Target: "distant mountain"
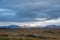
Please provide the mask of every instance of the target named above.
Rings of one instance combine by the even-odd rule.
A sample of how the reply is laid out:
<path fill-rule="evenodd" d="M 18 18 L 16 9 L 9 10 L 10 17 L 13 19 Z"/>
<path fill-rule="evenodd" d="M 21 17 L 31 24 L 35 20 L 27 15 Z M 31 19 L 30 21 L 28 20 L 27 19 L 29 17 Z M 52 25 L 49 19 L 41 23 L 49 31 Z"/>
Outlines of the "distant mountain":
<path fill-rule="evenodd" d="M 49 25 L 45 27 L 40 26 L 30 27 L 28 25 L 28 28 L 42 28 L 46 29 L 53 28 L 60 28 L 60 26 L 54 25 Z M 0 28 L 23 28 L 23 26 L 14 25 L 11 25 L 7 26 L 0 26 Z"/>
<path fill-rule="evenodd" d="M 8 26 L 0 26 L 0 28 L 22 28 L 20 26 L 16 25 L 12 25 Z"/>
<path fill-rule="evenodd" d="M 46 29 L 51 28 L 60 28 L 60 26 L 54 25 L 49 25 L 45 27 L 41 27 Z"/>

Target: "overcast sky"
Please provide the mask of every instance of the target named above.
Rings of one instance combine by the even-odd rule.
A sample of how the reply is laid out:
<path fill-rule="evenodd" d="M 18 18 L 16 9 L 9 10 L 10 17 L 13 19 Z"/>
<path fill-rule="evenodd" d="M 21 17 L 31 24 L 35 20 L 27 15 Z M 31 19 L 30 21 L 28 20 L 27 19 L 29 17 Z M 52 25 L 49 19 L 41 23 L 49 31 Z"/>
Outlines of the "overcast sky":
<path fill-rule="evenodd" d="M 32 26 L 39 26 L 48 25 L 52 25 L 57 24 L 55 25 L 60 25 L 60 0 L 0 0 L 0 25 L 14 25 L 12 24 L 17 25 L 28 25 L 26 24 L 30 25 L 29 24 Z"/>

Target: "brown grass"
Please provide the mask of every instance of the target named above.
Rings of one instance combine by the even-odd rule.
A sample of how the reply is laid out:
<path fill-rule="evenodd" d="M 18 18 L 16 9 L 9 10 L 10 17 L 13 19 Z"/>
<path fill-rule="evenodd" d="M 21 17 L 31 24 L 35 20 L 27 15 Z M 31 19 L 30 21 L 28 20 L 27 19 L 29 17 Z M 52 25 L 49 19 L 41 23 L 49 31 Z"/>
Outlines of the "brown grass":
<path fill-rule="evenodd" d="M 36 34 L 40 36 L 41 37 L 36 38 L 32 37 L 28 37 L 20 36 L 7 36 L 9 37 L 0 36 L 0 38 L 9 38 L 9 40 L 60 40 L 60 29 L 41 29 L 37 28 L 33 29 L 34 28 L 29 29 L 25 28 L 26 29 L 0 29 L 0 35 L 3 34 Z"/>

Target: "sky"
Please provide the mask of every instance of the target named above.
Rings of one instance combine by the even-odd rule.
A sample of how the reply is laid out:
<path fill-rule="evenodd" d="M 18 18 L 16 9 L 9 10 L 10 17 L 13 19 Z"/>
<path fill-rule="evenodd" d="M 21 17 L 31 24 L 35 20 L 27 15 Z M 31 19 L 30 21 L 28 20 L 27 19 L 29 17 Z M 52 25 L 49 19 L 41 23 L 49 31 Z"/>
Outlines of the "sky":
<path fill-rule="evenodd" d="M 40 26 L 53 25 L 60 25 L 60 0 L 0 0 L 0 26 L 9 25 L 17 25 L 22 26 L 27 25 L 30 26 L 28 25 L 33 26 Z"/>

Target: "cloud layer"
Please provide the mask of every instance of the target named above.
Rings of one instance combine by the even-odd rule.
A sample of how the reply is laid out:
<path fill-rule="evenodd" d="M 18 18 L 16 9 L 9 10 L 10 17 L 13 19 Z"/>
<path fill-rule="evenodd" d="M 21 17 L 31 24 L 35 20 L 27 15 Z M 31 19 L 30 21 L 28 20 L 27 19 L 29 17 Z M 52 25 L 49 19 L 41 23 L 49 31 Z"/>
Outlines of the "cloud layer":
<path fill-rule="evenodd" d="M 0 25 L 3 26 L 14 25 L 18 25 L 24 27 L 25 26 L 29 26 L 27 27 L 31 26 L 29 27 L 35 27 L 40 26 L 44 27 L 48 25 L 60 25 L 60 18 L 56 19 L 48 20 L 43 21 L 33 22 L 0 22 Z"/>
<path fill-rule="evenodd" d="M 38 22 L 38 21 L 42 22 L 43 21 L 44 22 L 50 20 L 54 19 L 58 20 L 59 17 L 60 19 L 60 0 L 1 0 L 0 3 L 0 22 Z M 43 24 L 44 24 L 45 23 L 43 23 Z M 52 24 L 52 23 L 51 22 L 51 24 Z"/>

